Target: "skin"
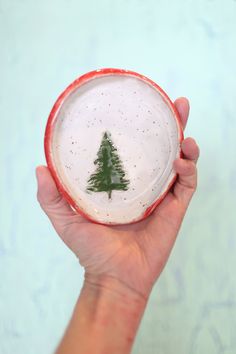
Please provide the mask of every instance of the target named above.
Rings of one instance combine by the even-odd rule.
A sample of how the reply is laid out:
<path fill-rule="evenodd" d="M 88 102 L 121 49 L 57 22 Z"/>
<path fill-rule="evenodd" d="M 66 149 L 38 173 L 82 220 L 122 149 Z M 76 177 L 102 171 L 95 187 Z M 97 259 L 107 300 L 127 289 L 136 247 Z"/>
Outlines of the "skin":
<path fill-rule="evenodd" d="M 182 143 L 183 158 L 177 159 L 174 163 L 174 168 L 178 174 L 177 181 L 162 202 L 148 218 L 135 224 L 118 226 L 105 226 L 92 223 L 74 212 L 58 191 L 48 168 L 44 166 L 39 166 L 36 171 L 38 183 L 38 200 L 42 208 L 48 216 L 59 236 L 78 258 L 85 271 L 84 284 L 70 323 L 56 354 L 74 353 L 81 354 L 87 353 L 100 354 L 112 353 L 123 354 L 130 353 L 135 336 L 152 288 L 164 268 L 174 244 L 184 216 L 197 185 L 197 176 L 196 163 L 199 156 L 199 149 L 193 138 L 186 138 Z M 183 130 L 186 125 L 189 113 L 189 104 L 187 98 L 180 98 L 175 101 L 175 105 L 180 114 Z"/>

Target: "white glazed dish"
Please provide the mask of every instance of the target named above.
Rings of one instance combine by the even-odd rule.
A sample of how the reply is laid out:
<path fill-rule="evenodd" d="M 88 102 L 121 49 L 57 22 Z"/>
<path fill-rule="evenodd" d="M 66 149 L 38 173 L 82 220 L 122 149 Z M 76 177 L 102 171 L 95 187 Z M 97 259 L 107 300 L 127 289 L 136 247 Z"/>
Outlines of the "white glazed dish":
<path fill-rule="evenodd" d="M 180 144 L 183 138 L 183 134 L 178 113 L 171 101 L 161 88 L 149 79 L 135 72 L 117 69 L 102 69 L 85 74 L 71 84 L 60 96 L 56 102 L 49 116 L 45 133 L 45 152 L 47 163 L 59 190 L 75 210 L 90 220 L 102 224 L 124 224 L 136 222 L 148 217 L 155 208 L 159 204 L 175 181 L 176 175 L 173 169 L 173 161 L 181 155 Z"/>

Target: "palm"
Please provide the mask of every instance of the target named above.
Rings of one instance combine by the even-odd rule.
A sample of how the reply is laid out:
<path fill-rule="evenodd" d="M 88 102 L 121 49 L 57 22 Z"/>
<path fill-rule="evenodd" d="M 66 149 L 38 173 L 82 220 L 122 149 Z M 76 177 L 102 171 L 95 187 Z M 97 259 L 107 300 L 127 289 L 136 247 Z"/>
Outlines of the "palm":
<path fill-rule="evenodd" d="M 159 274 L 167 259 L 182 219 L 183 215 L 178 206 L 178 202 L 173 194 L 169 193 L 165 200 L 157 209 L 154 214 L 147 219 L 135 224 L 109 227 L 95 224 L 88 222 L 77 215 L 71 217 L 65 214 L 64 226 L 57 230 L 64 241 L 78 257 L 82 266 L 84 266 L 86 272 L 94 275 L 105 274 L 115 277 L 141 292 L 145 292 L 145 289 L 149 289 L 154 280 Z M 166 240 L 168 244 L 159 241 L 168 234 Z M 171 220 L 170 215 L 175 214 L 174 223 Z M 160 236 L 155 238 L 155 234 Z"/>
<path fill-rule="evenodd" d="M 189 160 L 178 159 L 176 169 L 179 173 L 179 177 L 174 187 L 173 191 L 169 192 L 165 198 L 150 217 L 136 224 L 116 226 L 106 226 L 94 224 L 86 220 L 81 216 L 73 212 L 67 203 L 58 193 L 48 170 L 43 172 L 47 175 L 47 186 L 43 186 L 51 189 L 47 194 L 54 194 L 54 202 L 46 205 L 42 197 L 39 192 L 39 200 L 42 206 L 50 218 L 56 230 L 60 236 L 67 245 L 78 257 L 82 266 L 84 266 L 86 273 L 95 275 L 99 275 L 103 274 L 114 277 L 142 294 L 148 294 L 156 278 L 157 278 L 166 262 L 172 248 L 187 207 L 196 186 L 196 175 L 195 166 L 193 160 L 197 159 L 198 151 L 195 143 L 191 140 L 186 145 L 184 153 Z M 188 109 L 185 102 L 185 112 L 180 112 L 182 119 L 183 126 L 187 123 Z M 181 171 L 186 173 L 181 177 Z M 184 105 L 182 100 L 182 110 Z M 178 109 L 178 101 L 176 105 Z"/>

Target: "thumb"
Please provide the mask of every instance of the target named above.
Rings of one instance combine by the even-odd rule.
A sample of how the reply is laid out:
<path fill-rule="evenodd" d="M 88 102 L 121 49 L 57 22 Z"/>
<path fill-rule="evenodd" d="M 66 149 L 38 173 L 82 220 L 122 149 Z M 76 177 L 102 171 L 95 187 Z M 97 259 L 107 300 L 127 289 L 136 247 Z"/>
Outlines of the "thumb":
<path fill-rule="evenodd" d="M 72 222 L 71 218 L 72 219 L 76 219 L 78 222 L 79 215 L 75 213 L 67 202 L 62 196 L 59 192 L 49 170 L 46 166 L 39 166 L 36 170 L 36 174 L 38 185 L 37 198 L 40 205 L 49 218 L 57 232 L 61 235 L 63 231 L 68 224 Z"/>
<path fill-rule="evenodd" d="M 54 180 L 53 180 L 49 170 L 46 166 L 38 166 L 36 169 L 36 176 L 38 184 L 38 187 L 37 198 L 41 206 L 44 208 L 55 206 L 58 206 L 62 198 L 61 194 L 58 191 L 55 184 Z"/>

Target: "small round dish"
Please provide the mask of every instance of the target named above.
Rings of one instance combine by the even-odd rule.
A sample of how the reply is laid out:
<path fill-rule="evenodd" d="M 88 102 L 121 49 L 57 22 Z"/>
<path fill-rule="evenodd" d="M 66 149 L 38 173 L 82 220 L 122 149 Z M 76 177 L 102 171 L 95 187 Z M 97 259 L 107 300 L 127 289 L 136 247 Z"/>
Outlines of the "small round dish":
<path fill-rule="evenodd" d="M 183 134 L 178 113 L 168 96 L 158 85 L 146 77 L 135 72 L 118 69 L 100 69 L 83 75 L 66 88 L 56 101 L 49 116 L 45 133 L 45 153 L 48 166 L 59 190 L 75 210 L 90 220 L 98 223 L 111 225 L 133 223 L 146 218 L 162 200 L 174 182 L 176 177 L 173 167 L 173 161 L 181 155 L 180 144 L 183 138 Z"/>

